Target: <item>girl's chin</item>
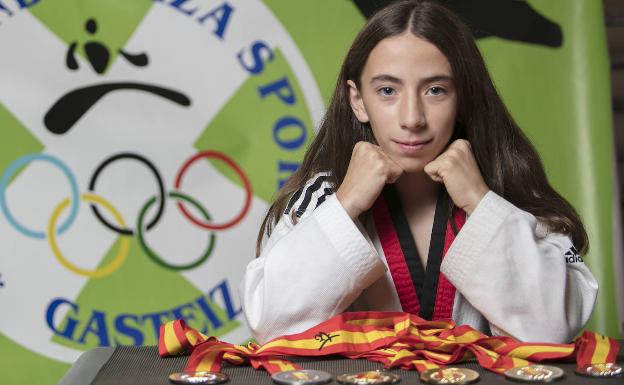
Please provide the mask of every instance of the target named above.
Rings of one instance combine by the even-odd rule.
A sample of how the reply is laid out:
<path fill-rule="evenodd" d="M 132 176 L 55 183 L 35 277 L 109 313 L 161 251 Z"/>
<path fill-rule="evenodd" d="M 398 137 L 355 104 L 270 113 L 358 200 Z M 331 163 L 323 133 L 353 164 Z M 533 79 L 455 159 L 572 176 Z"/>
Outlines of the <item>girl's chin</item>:
<path fill-rule="evenodd" d="M 404 173 L 419 173 L 424 172 L 424 168 L 427 163 L 421 160 L 409 159 L 401 159 L 401 161 L 397 162 L 401 168 L 402 168 Z"/>

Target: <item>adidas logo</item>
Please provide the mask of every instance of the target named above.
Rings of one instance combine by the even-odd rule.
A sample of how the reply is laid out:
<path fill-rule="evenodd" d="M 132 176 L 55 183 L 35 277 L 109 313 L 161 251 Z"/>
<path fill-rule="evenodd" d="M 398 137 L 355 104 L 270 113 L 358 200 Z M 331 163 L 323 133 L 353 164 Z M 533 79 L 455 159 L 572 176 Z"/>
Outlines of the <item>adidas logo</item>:
<path fill-rule="evenodd" d="M 564 255 L 566 256 L 566 263 L 571 263 L 584 262 L 582 258 L 579 254 L 577 250 L 573 245 Z"/>

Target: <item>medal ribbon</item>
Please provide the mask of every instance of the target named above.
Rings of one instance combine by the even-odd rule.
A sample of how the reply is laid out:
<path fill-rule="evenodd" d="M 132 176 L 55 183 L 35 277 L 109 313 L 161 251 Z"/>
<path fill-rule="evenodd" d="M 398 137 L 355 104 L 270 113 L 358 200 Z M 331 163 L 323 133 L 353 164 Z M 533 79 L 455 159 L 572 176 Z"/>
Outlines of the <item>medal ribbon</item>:
<path fill-rule="evenodd" d="M 170 321 L 160 326 L 159 353 L 163 357 L 191 353 L 185 371 L 220 371 L 223 359 L 233 365 L 250 364 L 257 369 L 262 368 L 271 374 L 286 370 L 302 369 L 297 365 L 285 359 L 281 356 L 322 356 L 337 354 L 352 359 L 361 358 L 381 363 L 387 368 L 398 367 L 407 370 L 415 369 L 420 372 L 473 358 L 484 368 L 499 374 L 509 369 L 547 360 L 576 358 L 577 366 L 599 363 L 615 363 L 619 346 L 618 342 L 610 338 L 586 331 L 571 344 L 533 343 L 523 343 L 506 336 L 490 337 L 466 325 L 458 326 L 451 320 L 427 321 L 413 314 L 397 312 L 355 312 L 340 314 L 304 332 L 276 338 L 261 346 L 252 342 L 246 346 L 230 344 L 202 334 L 189 327 L 182 320 Z"/>
<path fill-rule="evenodd" d="M 254 355 L 253 353 L 260 346 L 252 342 L 245 346 L 232 344 L 218 340 L 214 337 L 209 337 L 194 329 L 187 326 L 184 320 L 176 320 L 164 323 L 160 327 L 158 346 L 159 356 L 164 357 L 191 354 L 184 370 L 186 372 L 194 372 L 203 371 L 220 372 L 223 359 L 233 365 L 242 365 L 248 362 L 256 369 L 264 369 L 271 374 L 288 370 L 303 369 L 297 365 L 279 357 L 268 355 Z"/>
<path fill-rule="evenodd" d="M 586 331 L 584 331 L 582 335 L 578 337 L 576 345 L 577 345 L 577 369 L 580 370 L 585 365 L 605 363 L 615 363 L 618 351 L 619 351 L 619 341 L 597 334 Z"/>

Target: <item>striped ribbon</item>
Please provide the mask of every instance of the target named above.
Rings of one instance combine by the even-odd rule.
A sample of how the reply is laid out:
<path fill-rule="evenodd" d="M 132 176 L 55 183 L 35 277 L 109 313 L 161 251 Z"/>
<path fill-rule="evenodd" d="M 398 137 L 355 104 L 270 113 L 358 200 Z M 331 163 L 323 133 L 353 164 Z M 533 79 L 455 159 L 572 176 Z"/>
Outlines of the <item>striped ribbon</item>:
<path fill-rule="evenodd" d="M 361 358 L 381 363 L 387 368 L 398 367 L 407 370 L 415 369 L 420 372 L 473 358 L 484 368 L 499 374 L 511 368 L 529 365 L 535 362 L 576 358 L 577 366 L 593 363 L 615 363 L 619 345 L 616 340 L 586 331 L 571 344 L 524 343 L 505 336 L 490 337 L 466 325 L 458 326 L 451 320 L 427 321 L 412 314 L 397 312 L 352 312 L 336 316 L 302 333 L 278 337 L 262 345 L 251 343 L 246 346 L 227 343 L 205 335 L 187 326 L 183 320 L 170 321 L 160 326 L 159 353 L 162 357 L 186 354 L 192 354 L 184 371 L 220 371 L 223 360 L 235 365 L 249 364 L 258 369 L 262 368 L 271 374 L 287 370 L 301 369 L 301 367 L 283 358 L 285 356 L 322 356 L 336 354 L 352 359 Z"/>

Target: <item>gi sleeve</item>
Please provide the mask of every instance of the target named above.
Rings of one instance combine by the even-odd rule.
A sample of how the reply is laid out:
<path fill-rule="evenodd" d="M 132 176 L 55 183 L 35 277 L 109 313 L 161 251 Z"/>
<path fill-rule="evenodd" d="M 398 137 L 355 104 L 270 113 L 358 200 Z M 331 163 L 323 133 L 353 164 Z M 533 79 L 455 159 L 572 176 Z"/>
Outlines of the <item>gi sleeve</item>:
<path fill-rule="evenodd" d="M 598 289 L 597 282 L 567 236 L 550 232 L 533 215 L 516 207 L 490 190 L 466 221 L 447 253 L 441 266 L 442 272 L 455 286 L 465 299 L 487 319 L 493 335 L 508 335 L 523 341 L 566 343 L 571 341 L 587 322 L 592 312 Z"/>
<path fill-rule="evenodd" d="M 350 218 L 325 181 L 318 182 L 318 177 L 309 182 L 301 192 L 295 194 L 267 242 L 260 256 L 248 264 L 241 286 L 241 294 L 244 315 L 253 335 L 259 343 L 263 343 L 278 336 L 301 332 L 343 311 L 369 286 L 385 273 L 386 267 L 360 224 Z M 296 225 L 290 220 L 293 213 L 300 218 Z"/>

